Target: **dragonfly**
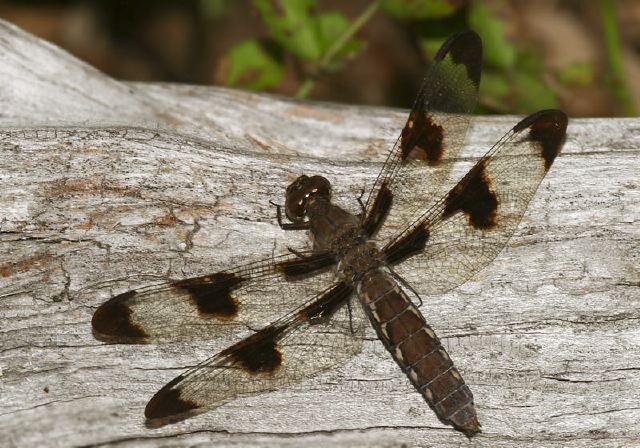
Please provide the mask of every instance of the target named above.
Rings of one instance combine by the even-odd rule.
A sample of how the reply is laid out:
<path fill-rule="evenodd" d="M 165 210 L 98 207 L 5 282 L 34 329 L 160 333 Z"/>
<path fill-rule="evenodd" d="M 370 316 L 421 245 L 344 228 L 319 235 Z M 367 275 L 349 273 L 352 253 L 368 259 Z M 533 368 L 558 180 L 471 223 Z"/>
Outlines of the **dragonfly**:
<path fill-rule="evenodd" d="M 359 198 L 361 213 L 355 214 L 332 202 L 330 181 L 321 175 L 301 175 L 287 187 L 284 205 L 275 204 L 278 224 L 284 231 L 308 231 L 312 248 L 287 253 L 201 276 L 162 283 L 118 294 L 99 306 L 92 318 L 93 333 L 98 339 L 114 343 L 149 343 L 168 339 L 231 338 L 241 330 L 252 329 L 249 335 L 171 380 L 152 397 L 144 409 L 147 422 L 153 425 L 172 423 L 215 408 L 237 398 L 274 390 L 299 382 L 346 362 L 359 353 L 369 323 L 394 360 L 442 422 L 470 437 L 481 430 L 472 393 L 435 332 L 421 312 L 422 300 L 411 284 L 418 280 L 422 294 L 441 294 L 462 284 L 494 259 L 513 234 L 535 192 L 563 146 L 568 119 L 561 110 L 542 110 L 527 116 L 510 129 L 452 188 L 443 189 L 462 148 L 478 94 L 482 61 L 482 41 L 476 32 L 469 30 L 450 36 L 439 50 L 427 72 L 405 125 L 364 201 Z M 286 312 L 263 323 L 275 303 Z"/>

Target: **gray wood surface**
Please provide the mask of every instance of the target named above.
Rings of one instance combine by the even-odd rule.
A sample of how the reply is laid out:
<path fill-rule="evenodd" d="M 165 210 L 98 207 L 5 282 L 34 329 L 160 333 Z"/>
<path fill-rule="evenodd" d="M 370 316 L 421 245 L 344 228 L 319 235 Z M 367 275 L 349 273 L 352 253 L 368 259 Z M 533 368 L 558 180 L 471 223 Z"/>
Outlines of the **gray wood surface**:
<path fill-rule="evenodd" d="M 495 261 L 468 283 L 443 296 L 425 297 L 422 310 L 439 334 L 474 393 L 483 433 L 471 440 L 441 423 L 407 381 L 370 329 L 362 353 L 344 365 L 291 388 L 239 400 L 178 424 L 150 430 L 144 426 L 143 408 L 154 392 L 176 375 L 225 346 L 218 340 L 143 346 L 108 345 L 93 339 L 89 322 L 96 307 L 113 294 L 170 278 L 183 278 L 307 244 L 305 234 L 286 235 L 277 227 L 269 200 L 281 201 L 285 186 L 300 173 L 322 173 L 334 183 L 336 200 L 355 211 L 358 192 L 372 181 L 405 120 L 406 111 L 303 102 L 221 88 L 123 83 L 109 78 L 58 49 L 0 21 L 0 446 L 199 446 L 208 444 L 274 446 L 316 445 L 561 447 L 640 446 L 640 123 L 638 119 L 572 119 L 564 150 L 543 182 L 514 237 Z M 516 117 L 477 117 L 470 132 L 464 157 L 479 156 L 517 121 Z"/>

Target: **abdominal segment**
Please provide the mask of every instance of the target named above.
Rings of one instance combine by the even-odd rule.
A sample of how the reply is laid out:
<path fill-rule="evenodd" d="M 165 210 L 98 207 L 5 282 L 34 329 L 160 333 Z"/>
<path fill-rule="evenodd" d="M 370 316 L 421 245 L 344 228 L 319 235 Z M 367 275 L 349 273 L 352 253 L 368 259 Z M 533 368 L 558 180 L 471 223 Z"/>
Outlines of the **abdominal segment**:
<path fill-rule="evenodd" d="M 479 427 L 473 402 L 473 396 L 439 340 L 418 309 L 409 299 L 389 273 L 381 270 L 373 270 L 364 275 L 357 288 L 359 298 L 368 316 L 380 339 L 419 392 L 424 396 L 427 402 L 441 419 L 469 435 L 479 432 Z"/>

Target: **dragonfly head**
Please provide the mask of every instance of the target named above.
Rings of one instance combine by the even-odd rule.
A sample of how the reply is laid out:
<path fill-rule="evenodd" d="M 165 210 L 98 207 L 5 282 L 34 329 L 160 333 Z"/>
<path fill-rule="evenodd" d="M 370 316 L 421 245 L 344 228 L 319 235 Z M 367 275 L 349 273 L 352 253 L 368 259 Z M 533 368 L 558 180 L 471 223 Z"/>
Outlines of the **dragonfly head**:
<path fill-rule="evenodd" d="M 287 218 L 293 222 L 299 222 L 303 220 L 305 215 L 309 199 L 321 197 L 328 199 L 331 197 L 331 186 L 328 180 L 321 176 L 310 176 L 302 175 L 287 187 L 285 203 L 285 210 Z"/>

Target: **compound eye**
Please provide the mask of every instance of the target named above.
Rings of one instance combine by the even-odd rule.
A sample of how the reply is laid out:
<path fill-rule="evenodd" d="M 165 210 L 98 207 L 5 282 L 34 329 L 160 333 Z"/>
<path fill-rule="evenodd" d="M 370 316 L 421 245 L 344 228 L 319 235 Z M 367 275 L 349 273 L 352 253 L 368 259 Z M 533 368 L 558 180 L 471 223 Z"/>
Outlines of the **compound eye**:
<path fill-rule="evenodd" d="M 285 203 L 285 212 L 288 219 L 294 222 L 299 222 L 303 220 L 306 207 L 306 204 L 308 197 L 307 185 L 309 177 L 304 175 L 299 177 L 291 184 L 287 187 Z"/>
<path fill-rule="evenodd" d="M 305 175 L 301 175 L 293 182 L 287 187 L 286 192 L 288 194 L 298 191 L 303 188 L 309 177 Z"/>
<path fill-rule="evenodd" d="M 308 187 L 309 191 L 309 196 L 319 197 L 323 197 L 330 200 L 331 194 L 331 186 L 328 180 L 321 176 L 312 176 L 306 183 Z"/>
<path fill-rule="evenodd" d="M 287 188 L 287 193 L 285 203 L 285 212 L 288 219 L 294 222 L 299 222 L 303 220 L 306 212 L 307 205 L 310 199 L 314 197 L 324 197 L 329 198 L 331 189 L 329 182 L 323 176 L 315 176 L 311 177 L 305 176 L 301 176 Z"/>

